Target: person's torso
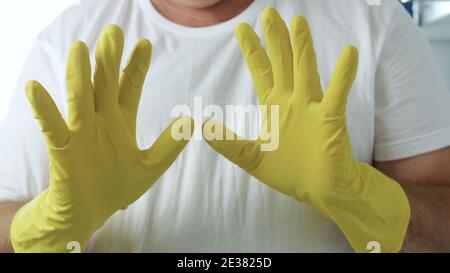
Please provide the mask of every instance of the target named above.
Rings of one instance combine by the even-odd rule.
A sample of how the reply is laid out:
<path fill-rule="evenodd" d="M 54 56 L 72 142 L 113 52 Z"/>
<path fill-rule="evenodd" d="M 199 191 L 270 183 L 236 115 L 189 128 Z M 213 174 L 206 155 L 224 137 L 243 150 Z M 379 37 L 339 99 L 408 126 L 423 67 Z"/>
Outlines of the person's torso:
<path fill-rule="evenodd" d="M 84 39 L 93 54 L 97 37 L 103 27 L 114 22 L 123 28 L 126 40 L 124 61 L 135 43 L 140 38 L 149 38 L 154 45 L 152 62 L 140 103 L 137 128 L 137 142 L 141 149 L 149 147 L 174 117 L 172 112 L 176 105 L 185 105 L 191 110 L 197 126 L 194 138 L 171 167 L 145 195 L 125 211 L 118 212 L 96 233 L 90 251 L 185 252 L 198 252 L 213 251 L 298 252 L 309 251 L 318 252 L 351 251 L 349 245 L 334 223 L 318 214 L 313 208 L 269 188 L 255 179 L 214 151 L 201 138 L 201 121 L 210 117 L 203 115 L 208 105 L 218 105 L 226 112 L 226 105 L 257 105 L 257 99 L 250 75 L 232 30 L 238 22 L 248 22 L 263 38 L 259 16 L 264 7 L 271 6 L 277 8 L 288 24 L 293 15 L 304 15 L 308 20 L 312 29 L 322 83 L 325 90 L 341 50 L 348 44 L 353 44 L 360 50 L 360 66 L 348 103 L 347 119 L 354 154 L 357 159 L 366 162 L 371 162 L 374 138 L 374 80 L 377 54 L 378 36 L 383 19 L 367 18 L 371 16 L 376 17 L 355 1 L 338 4 L 331 0 L 300 1 L 288 0 L 255 1 L 250 7 L 235 19 L 216 26 L 198 29 L 185 28 L 169 22 L 157 13 L 147 0 L 129 0 L 85 5 L 99 9 L 79 18 L 73 16 L 65 22 L 76 26 L 79 19 L 81 27 L 72 28 L 71 33 L 62 39 Z M 248 128 L 248 120 L 238 119 L 236 128 Z M 64 84 L 61 80 L 62 98 L 66 98 Z M 62 103 L 61 107 L 67 111 L 66 103 Z M 61 62 L 65 59 L 64 54 L 60 54 Z M 53 35 L 51 30 L 44 35 Z"/>

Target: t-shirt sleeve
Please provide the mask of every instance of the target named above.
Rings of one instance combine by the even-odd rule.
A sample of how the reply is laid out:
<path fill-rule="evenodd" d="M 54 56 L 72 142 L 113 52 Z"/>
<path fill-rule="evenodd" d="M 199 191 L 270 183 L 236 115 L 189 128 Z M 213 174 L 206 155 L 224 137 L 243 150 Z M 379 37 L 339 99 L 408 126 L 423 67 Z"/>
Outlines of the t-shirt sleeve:
<path fill-rule="evenodd" d="M 55 58 L 55 52 L 48 42 L 37 39 L 34 44 L 25 62 L 22 70 L 8 111 L 5 118 L 0 125 L 0 202 L 11 201 L 26 201 L 33 198 L 48 187 L 48 159 L 45 141 L 38 123 L 34 118 L 25 94 L 25 85 L 28 80 L 37 80 L 46 87 L 50 94 L 53 98 L 57 105 L 61 105 L 61 100 L 59 94 L 61 85 L 58 81 L 61 77 L 61 68 Z"/>
<path fill-rule="evenodd" d="M 390 22 L 387 26 L 376 72 L 375 87 L 375 134 L 374 159 L 378 161 L 385 161 L 396 160 L 415 156 L 450 146 L 450 92 L 438 65 L 430 45 L 419 28 L 415 25 L 409 15 L 400 5 L 395 5 L 396 9 Z"/>

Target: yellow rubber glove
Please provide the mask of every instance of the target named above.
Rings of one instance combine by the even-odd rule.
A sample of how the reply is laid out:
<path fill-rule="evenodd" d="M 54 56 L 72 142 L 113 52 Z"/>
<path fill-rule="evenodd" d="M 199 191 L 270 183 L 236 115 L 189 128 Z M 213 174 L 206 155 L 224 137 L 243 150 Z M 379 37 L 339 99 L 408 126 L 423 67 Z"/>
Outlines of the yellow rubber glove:
<path fill-rule="evenodd" d="M 242 24 L 237 27 L 237 36 L 255 85 L 260 105 L 268 106 L 279 105 L 279 148 L 273 151 L 262 151 L 261 146 L 265 142 L 260 138 L 254 141 L 240 140 L 225 140 L 226 136 L 234 135 L 220 123 L 213 121 L 204 122 L 203 133 L 210 146 L 253 176 L 272 188 L 309 204 L 336 223 L 356 251 L 365 253 L 367 244 L 371 241 L 379 241 L 382 252 L 395 252 L 400 250 L 409 223 L 410 211 L 408 200 L 402 188 L 394 181 L 372 167 L 354 159 L 347 129 L 345 113 L 347 98 L 357 70 L 358 52 L 354 47 L 347 47 L 343 51 L 325 95 L 322 91 L 310 29 L 305 19 L 301 17 L 292 18 L 291 39 L 287 28 L 279 14 L 273 9 L 266 9 L 261 16 L 268 50 L 268 56 L 258 37 L 248 24 Z M 208 139 L 211 128 L 223 133 L 222 139 Z M 268 118 L 262 122 L 264 127 L 267 123 Z"/>
<path fill-rule="evenodd" d="M 67 123 L 62 118 L 55 104 L 47 92 L 38 82 L 32 81 L 28 82 L 26 92 L 36 118 L 39 122 L 46 139 L 50 164 L 50 179 L 48 189 L 19 210 L 13 220 L 11 231 L 11 241 L 16 252 L 68 252 L 66 248 L 69 242 L 78 242 L 83 250 L 94 232 L 99 228 L 118 210 L 125 209 L 143 195 L 170 166 L 187 144 L 188 140 L 175 141 L 171 136 L 172 125 L 177 130 L 194 128 L 192 119 L 185 117 L 179 119 L 166 129 L 150 149 L 145 151 L 138 150 L 136 139 L 136 116 L 142 88 L 150 63 L 152 47 L 148 40 L 140 40 L 133 51 L 128 65 L 120 77 L 120 66 L 124 43 L 124 38 L 120 27 L 110 25 L 102 32 L 96 51 L 96 71 L 92 82 L 88 48 L 81 42 L 75 42 L 71 48 L 68 60 L 67 71 L 68 104 L 69 110 Z"/>

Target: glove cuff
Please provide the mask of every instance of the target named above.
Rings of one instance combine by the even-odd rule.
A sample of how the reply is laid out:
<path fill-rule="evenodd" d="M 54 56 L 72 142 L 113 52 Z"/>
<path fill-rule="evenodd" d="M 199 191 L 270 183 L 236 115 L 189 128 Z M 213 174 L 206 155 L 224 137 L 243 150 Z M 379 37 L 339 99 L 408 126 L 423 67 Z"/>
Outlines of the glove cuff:
<path fill-rule="evenodd" d="M 367 164 L 357 162 L 353 186 L 351 187 L 346 187 L 346 190 L 338 193 L 329 193 L 314 197 L 311 201 L 312 205 L 335 222 L 341 230 L 355 251 L 360 252 L 367 252 L 371 250 L 370 245 L 379 244 L 381 252 L 399 252 L 402 248 L 404 239 L 409 225 L 410 217 L 410 205 L 406 193 L 398 183 L 385 175 L 371 166 Z"/>
<path fill-rule="evenodd" d="M 72 245 L 76 244 L 80 246 L 80 250 L 84 251 L 94 231 L 89 225 L 84 225 L 71 220 L 64 216 L 64 214 L 54 210 L 48 204 L 48 189 L 31 201 L 23 206 L 16 214 L 13 219 L 11 226 L 11 241 L 14 251 L 18 253 L 23 252 L 29 253 L 32 252 L 68 252 L 72 249 Z"/>

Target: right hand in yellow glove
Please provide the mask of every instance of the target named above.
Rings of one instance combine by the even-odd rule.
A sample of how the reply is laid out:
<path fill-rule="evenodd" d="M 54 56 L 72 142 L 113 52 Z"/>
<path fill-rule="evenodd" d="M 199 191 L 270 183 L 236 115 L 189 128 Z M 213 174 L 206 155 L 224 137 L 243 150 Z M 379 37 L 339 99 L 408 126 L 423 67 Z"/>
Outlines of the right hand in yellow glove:
<path fill-rule="evenodd" d="M 267 107 L 279 105 L 279 128 L 279 147 L 272 151 L 263 150 L 262 145 L 267 144 L 263 137 L 250 142 L 234 135 L 234 140 L 226 140 L 234 134 L 218 122 L 210 121 L 205 123 L 203 133 L 209 145 L 217 151 L 265 184 L 302 202 L 306 202 L 337 224 L 356 251 L 363 252 L 370 241 L 379 241 L 382 251 L 390 252 L 400 250 L 409 222 L 410 210 L 407 198 L 399 184 L 367 164 L 356 161 L 353 156 L 346 123 L 345 113 L 347 98 L 357 71 L 358 53 L 354 47 L 348 47 L 343 51 L 325 96 L 322 91 L 310 29 L 305 19 L 301 17 L 295 17 L 292 22 L 291 30 L 292 44 L 287 27 L 278 13 L 273 9 L 266 9 L 262 16 L 263 27 L 268 49 L 268 56 L 258 37 L 248 24 L 242 24 L 237 29 L 237 36 L 247 63 L 252 75 L 260 104 Z M 269 109 L 268 117 L 263 122 L 263 128 L 275 128 L 272 118 L 273 114 Z M 210 138 L 218 132 L 224 132 L 220 139 Z"/>
<path fill-rule="evenodd" d="M 120 66 L 124 42 L 122 31 L 117 26 L 111 25 L 102 32 L 96 51 L 96 71 L 92 82 L 88 47 L 83 42 L 75 42 L 70 51 L 67 67 L 68 104 L 69 110 L 67 124 L 63 119 L 51 97 L 38 82 L 30 81 L 26 89 L 35 117 L 39 121 L 46 139 L 50 163 L 50 179 L 48 189 L 19 210 L 13 220 L 11 231 L 11 241 L 16 252 L 65 252 L 68 243 L 73 241 L 78 242 L 83 250 L 93 233 L 99 228 L 118 210 L 125 209 L 143 195 L 170 166 L 187 144 L 188 140 L 175 141 L 172 137 L 172 129 L 178 130 L 183 129 L 191 131 L 187 134 L 191 137 L 194 126 L 191 118 L 186 117 L 176 120 L 162 134 L 150 149 L 143 151 L 139 150 L 136 143 L 136 115 L 143 85 L 150 63 L 152 47 L 148 40 L 142 40 L 138 42 L 131 56 L 128 66 L 120 78 Z"/>

